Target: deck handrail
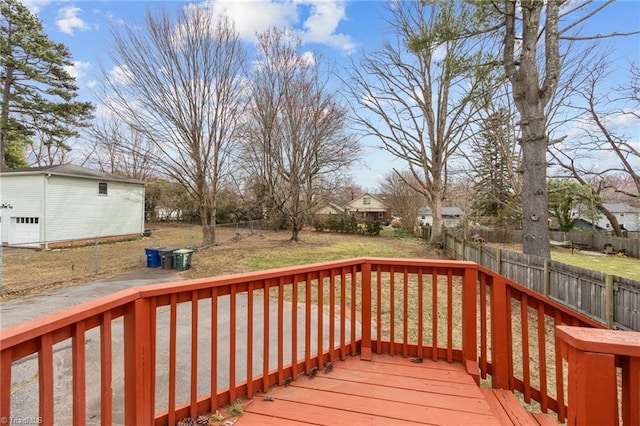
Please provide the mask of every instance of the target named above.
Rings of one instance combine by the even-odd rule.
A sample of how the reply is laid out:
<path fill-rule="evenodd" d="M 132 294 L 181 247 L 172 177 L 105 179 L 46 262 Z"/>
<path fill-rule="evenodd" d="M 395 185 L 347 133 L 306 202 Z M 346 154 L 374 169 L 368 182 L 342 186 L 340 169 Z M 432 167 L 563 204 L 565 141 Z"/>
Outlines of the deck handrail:
<path fill-rule="evenodd" d="M 562 422 L 576 411 L 575 394 L 563 395 L 566 381 L 562 366 L 561 336 L 547 343 L 549 331 L 562 325 L 601 328 L 600 324 L 472 262 L 440 260 L 381 258 L 358 258 L 233 275 L 132 288 L 3 330 L 0 342 L 0 417 L 12 418 L 12 374 L 14 363 L 31 363 L 37 374 L 38 413 L 42 424 L 54 424 L 54 346 L 71 340 L 70 348 L 58 351 L 69 354 L 73 424 L 83 424 L 89 414 L 100 416 L 102 424 L 174 424 L 178 419 L 204 412 L 297 378 L 299 374 L 312 374 L 328 363 L 359 354 L 366 361 L 375 352 L 462 362 L 477 381 L 487 380 L 492 387 L 521 391 L 525 402 L 538 401 L 543 412 L 554 411 Z M 638 407 L 637 358 L 617 354 L 615 359 L 635 372 L 626 378 L 628 391 L 622 395 L 623 419 L 631 425 L 636 417 L 627 415 L 630 407 Z M 100 354 L 100 390 L 97 397 L 88 396 L 86 362 L 93 350 Z M 188 365 L 189 379 L 184 386 L 178 376 L 178 365 Z M 116 373 L 120 360 L 116 345 L 123 343 L 122 359 L 124 380 Z M 177 332 L 186 310 L 188 336 Z M 569 357 L 562 353 L 569 362 L 569 380 L 575 356 Z M 167 335 L 157 332 L 163 323 L 168 323 Z M 159 366 L 168 371 L 159 377 Z M 91 332 L 100 336 L 87 339 Z M 225 345 L 217 342 L 224 335 Z"/>

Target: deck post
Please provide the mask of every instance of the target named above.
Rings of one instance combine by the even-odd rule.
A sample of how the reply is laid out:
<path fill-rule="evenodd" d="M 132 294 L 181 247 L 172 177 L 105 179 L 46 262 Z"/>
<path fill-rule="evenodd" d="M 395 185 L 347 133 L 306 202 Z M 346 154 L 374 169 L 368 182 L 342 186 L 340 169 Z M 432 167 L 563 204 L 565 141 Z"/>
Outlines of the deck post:
<path fill-rule="evenodd" d="M 152 401 L 151 377 L 154 371 L 151 361 L 151 336 L 152 330 L 150 318 L 150 305 L 148 299 L 138 299 L 125 306 L 124 315 L 124 385 L 125 425 L 146 425 L 153 424 L 154 414 L 154 407 Z"/>
<path fill-rule="evenodd" d="M 560 340 L 562 357 L 567 360 L 569 376 L 569 393 L 567 419 L 568 425 L 605 424 L 619 424 L 618 405 L 618 381 L 616 367 L 618 363 L 622 369 L 622 414 L 623 424 L 638 425 L 640 421 L 640 333 L 634 332 L 559 325 L 556 329 L 556 337 Z"/>
<path fill-rule="evenodd" d="M 506 279 L 501 276 L 493 277 L 491 288 L 491 342 L 492 384 L 492 388 L 503 389 L 509 389 L 509 350 L 511 343 L 508 338 L 508 328 L 509 322 L 507 304 Z"/>
<path fill-rule="evenodd" d="M 569 346 L 567 353 L 569 369 L 569 386 L 567 424 L 572 425 L 601 424 L 614 424 L 618 423 L 615 359 L 614 355 L 581 351 Z"/>
<path fill-rule="evenodd" d="M 361 275 L 361 286 L 362 308 L 361 355 L 361 360 L 371 361 L 372 357 L 371 338 L 372 310 L 371 274 L 371 265 L 368 261 L 362 264 Z"/>
<path fill-rule="evenodd" d="M 462 351 L 463 358 L 467 372 L 473 376 L 477 384 L 479 384 L 479 375 L 477 345 L 477 267 L 471 267 L 467 266 L 464 272 L 463 280 L 462 299 Z"/>

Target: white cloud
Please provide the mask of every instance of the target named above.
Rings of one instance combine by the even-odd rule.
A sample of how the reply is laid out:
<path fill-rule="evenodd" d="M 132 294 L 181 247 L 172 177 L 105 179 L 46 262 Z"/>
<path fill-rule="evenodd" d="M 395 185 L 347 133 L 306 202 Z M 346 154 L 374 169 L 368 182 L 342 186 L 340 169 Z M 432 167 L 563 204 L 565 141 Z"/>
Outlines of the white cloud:
<path fill-rule="evenodd" d="M 91 28 L 77 15 L 83 11 L 79 7 L 67 6 L 58 10 L 56 22 L 57 25 L 60 30 L 61 31 L 67 34 L 73 35 L 75 29 L 85 31 Z"/>
<path fill-rule="evenodd" d="M 86 75 L 86 71 L 91 68 L 91 64 L 89 62 L 75 61 L 74 60 L 73 65 L 64 67 L 65 69 L 74 79 L 78 80 Z"/>
<path fill-rule="evenodd" d="M 133 82 L 133 78 L 132 74 L 126 65 L 116 65 L 109 71 L 108 76 L 110 82 L 114 84 L 121 84 L 125 85 Z"/>
<path fill-rule="evenodd" d="M 341 33 L 336 33 L 339 23 L 346 18 L 346 11 L 345 2 L 340 1 L 313 0 L 305 2 L 309 4 L 311 8 L 311 13 L 304 23 L 304 30 L 302 34 L 303 41 L 324 44 L 343 50 L 348 53 L 352 53 L 356 46 L 349 36 Z"/>
<path fill-rule="evenodd" d="M 351 53 L 355 50 L 356 45 L 348 35 L 336 32 L 341 21 L 346 19 L 346 12 L 345 1 L 340 0 L 210 0 L 205 4 L 216 16 L 225 15 L 233 21 L 242 39 L 251 42 L 255 41 L 255 35 L 272 27 L 287 28 L 285 27 L 297 28 L 303 41 L 307 43 L 320 43 Z M 300 15 L 308 9 L 308 16 L 304 22 L 300 22 Z"/>
<path fill-rule="evenodd" d="M 88 82 L 87 81 L 86 86 L 87 88 L 92 89 L 96 87 L 98 83 L 96 80 L 92 80 Z"/>
<path fill-rule="evenodd" d="M 21 3 L 28 8 L 31 12 L 35 14 L 39 13 L 40 9 L 50 3 L 50 0 L 21 0 Z"/>
<path fill-rule="evenodd" d="M 282 27 L 292 26 L 299 21 L 297 5 L 292 1 L 277 2 L 270 0 L 210 0 L 207 4 L 216 16 L 226 15 L 233 21 L 241 38 L 247 41 L 254 41 L 256 33 L 264 31 L 273 26 Z"/>

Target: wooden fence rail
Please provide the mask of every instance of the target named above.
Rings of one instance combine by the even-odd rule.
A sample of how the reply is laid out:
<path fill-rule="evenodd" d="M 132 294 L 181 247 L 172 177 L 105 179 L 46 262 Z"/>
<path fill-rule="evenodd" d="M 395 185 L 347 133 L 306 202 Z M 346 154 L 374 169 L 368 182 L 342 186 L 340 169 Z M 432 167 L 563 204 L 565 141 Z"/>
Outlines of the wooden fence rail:
<path fill-rule="evenodd" d="M 520 253 L 472 243 L 447 232 L 445 236 L 446 249 L 453 258 L 473 261 L 490 269 L 536 292 L 559 302 L 594 319 L 610 328 L 640 331 L 640 282 L 612 275 L 581 268 Z"/>

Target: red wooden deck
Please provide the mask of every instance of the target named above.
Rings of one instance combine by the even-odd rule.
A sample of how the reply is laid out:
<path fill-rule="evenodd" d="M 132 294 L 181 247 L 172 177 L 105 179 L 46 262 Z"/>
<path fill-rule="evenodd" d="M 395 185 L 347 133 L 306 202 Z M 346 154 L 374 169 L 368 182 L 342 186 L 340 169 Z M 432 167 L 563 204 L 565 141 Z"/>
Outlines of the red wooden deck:
<path fill-rule="evenodd" d="M 286 425 L 303 424 L 326 425 L 413 425 L 418 424 L 441 425 L 462 424 L 485 425 L 501 425 L 507 420 L 514 424 L 538 424 L 515 399 L 504 398 L 508 407 L 514 404 L 512 412 L 504 411 L 490 388 L 485 393 L 476 385 L 472 377 L 466 373 L 461 363 L 435 362 L 426 359 L 421 363 L 413 363 L 410 358 L 375 355 L 372 361 L 364 361 L 357 357 L 350 357 L 343 361 L 337 361 L 332 371 L 325 373 L 321 371 L 313 378 L 300 376 L 287 387 L 282 386 L 273 388 L 266 394 L 258 394 L 235 424 L 240 426 L 253 425 Z"/>

